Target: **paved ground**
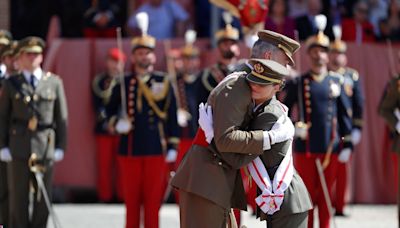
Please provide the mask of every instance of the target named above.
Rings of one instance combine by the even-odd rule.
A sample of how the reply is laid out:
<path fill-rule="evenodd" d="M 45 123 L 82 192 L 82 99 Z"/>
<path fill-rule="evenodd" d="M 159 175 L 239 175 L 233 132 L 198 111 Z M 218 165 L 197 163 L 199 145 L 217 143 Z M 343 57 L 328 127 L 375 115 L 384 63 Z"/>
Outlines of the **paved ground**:
<path fill-rule="evenodd" d="M 63 228 L 68 228 L 72 227 L 77 228 L 123 228 L 125 211 L 123 205 L 119 204 L 112 205 L 96 204 L 55 204 L 55 210 L 59 218 Z M 346 212 L 352 216 L 344 218 L 336 218 L 336 227 L 339 228 L 393 228 L 397 227 L 396 213 L 397 214 L 395 205 L 351 205 Z M 173 204 L 167 204 L 162 207 L 160 214 L 160 228 L 179 228 L 179 214 L 178 207 Z M 243 213 L 244 224 L 249 228 L 265 228 L 266 226 L 264 222 L 260 222 L 247 213 Z M 49 228 L 53 228 L 52 220 L 49 220 Z"/>

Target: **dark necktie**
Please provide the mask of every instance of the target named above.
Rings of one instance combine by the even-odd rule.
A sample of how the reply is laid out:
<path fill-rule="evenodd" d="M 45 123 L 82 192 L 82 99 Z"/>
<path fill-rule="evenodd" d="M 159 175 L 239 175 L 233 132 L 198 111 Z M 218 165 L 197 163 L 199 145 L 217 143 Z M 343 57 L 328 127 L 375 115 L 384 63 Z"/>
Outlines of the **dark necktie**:
<path fill-rule="evenodd" d="M 34 88 L 35 90 L 36 86 L 36 80 L 37 80 L 35 76 L 33 75 L 31 75 L 30 78 L 30 83 L 33 89 Z"/>

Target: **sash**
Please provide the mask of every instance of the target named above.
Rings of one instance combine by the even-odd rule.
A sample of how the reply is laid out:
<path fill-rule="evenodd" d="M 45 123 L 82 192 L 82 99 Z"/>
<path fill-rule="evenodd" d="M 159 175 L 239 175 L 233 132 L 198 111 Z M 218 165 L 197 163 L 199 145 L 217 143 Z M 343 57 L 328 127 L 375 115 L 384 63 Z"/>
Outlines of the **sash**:
<path fill-rule="evenodd" d="M 286 154 L 284 158 L 278 168 L 275 174 L 272 183 L 269 177 L 268 173 L 263 163 L 259 157 L 258 157 L 246 166 L 253 179 L 261 190 L 262 194 L 256 197 L 255 201 L 262 211 L 266 214 L 271 215 L 280 209 L 283 202 L 284 196 L 284 192 L 289 186 L 293 178 L 294 170 L 292 154 L 292 139 L 290 145 Z"/>

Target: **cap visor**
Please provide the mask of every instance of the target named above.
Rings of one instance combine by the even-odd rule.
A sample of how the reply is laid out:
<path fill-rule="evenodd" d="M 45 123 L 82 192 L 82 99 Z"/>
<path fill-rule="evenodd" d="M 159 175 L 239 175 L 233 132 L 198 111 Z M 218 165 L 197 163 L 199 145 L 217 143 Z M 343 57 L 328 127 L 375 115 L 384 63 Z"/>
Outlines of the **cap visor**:
<path fill-rule="evenodd" d="M 21 51 L 29 53 L 42 53 L 43 51 L 42 47 L 38 46 L 33 46 L 31 47 L 23 48 Z"/>
<path fill-rule="evenodd" d="M 246 80 L 253 83 L 261 85 L 268 85 L 273 84 L 273 82 L 264 80 L 255 76 L 254 75 L 250 73 L 250 75 L 249 73 L 246 77 Z"/>

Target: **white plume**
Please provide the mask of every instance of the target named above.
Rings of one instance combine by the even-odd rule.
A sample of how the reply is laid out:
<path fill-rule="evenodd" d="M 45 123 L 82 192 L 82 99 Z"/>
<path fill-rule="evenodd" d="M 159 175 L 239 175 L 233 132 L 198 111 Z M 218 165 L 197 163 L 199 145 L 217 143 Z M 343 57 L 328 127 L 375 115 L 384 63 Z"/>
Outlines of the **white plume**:
<path fill-rule="evenodd" d="M 223 19 L 226 24 L 227 25 L 232 23 L 233 19 L 232 15 L 228 12 L 226 11 L 224 11 L 222 17 L 223 15 Z"/>
<path fill-rule="evenodd" d="M 195 33 L 197 32 L 191 29 L 189 30 L 187 30 L 185 34 L 185 40 L 186 44 L 193 44 L 195 42 L 197 34 Z"/>
<path fill-rule="evenodd" d="M 315 21 L 316 27 L 317 27 L 319 31 L 323 31 L 325 28 L 327 23 L 327 19 L 325 15 L 321 14 L 315 16 Z"/>
<path fill-rule="evenodd" d="M 342 35 L 342 30 L 340 25 L 334 25 L 332 29 L 333 29 L 333 31 L 335 39 L 340 40 Z"/>
<path fill-rule="evenodd" d="M 145 12 L 141 12 L 136 15 L 136 19 L 138 26 L 142 32 L 142 35 L 147 35 L 148 28 L 149 22 L 149 18 L 147 13 Z"/>

